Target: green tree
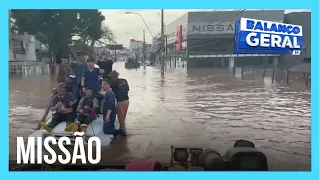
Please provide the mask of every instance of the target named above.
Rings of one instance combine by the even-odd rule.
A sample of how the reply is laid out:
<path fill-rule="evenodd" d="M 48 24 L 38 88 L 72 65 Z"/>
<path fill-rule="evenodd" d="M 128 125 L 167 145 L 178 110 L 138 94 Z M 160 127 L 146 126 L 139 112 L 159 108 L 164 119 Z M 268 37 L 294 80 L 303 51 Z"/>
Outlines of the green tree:
<path fill-rule="evenodd" d="M 28 34 L 33 35 L 40 41 L 47 46 L 50 51 L 54 53 L 59 53 L 66 55 L 68 52 L 68 46 L 71 42 L 75 27 L 77 27 L 78 22 L 76 10 L 12 10 L 12 16 L 15 20 L 15 26 L 19 33 L 27 32 Z"/>
<path fill-rule="evenodd" d="M 100 44 L 104 44 L 115 43 L 114 36 L 111 30 L 108 26 L 104 25 L 101 22 L 106 19 L 105 18 L 102 14 L 102 13 L 96 10 L 82 10 L 81 12 L 80 10 L 81 26 L 79 26 L 83 28 L 78 31 L 82 31 L 78 34 L 85 43 L 93 47 L 96 43 Z"/>
<path fill-rule="evenodd" d="M 78 39 L 80 40 L 75 40 L 73 44 L 70 48 L 70 50 L 74 57 L 75 57 L 78 51 L 80 51 L 85 54 L 89 56 L 89 57 L 93 57 L 94 55 L 94 51 L 93 47 L 90 46 L 85 43 L 84 43 L 82 39 Z"/>
<path fill-rule="evenodd" d="M 76 37 L 80 38 L 82 41 L 88 43 L 92 46 L 98 41 L 102 38 L 107 37 L 111 37 L 110 40 L 114 40 L 112 31 L 108 28 L 108 32 L 104 31 L 104 26 L 102 26 L 102 22 L 106 18 L 97 10 L 11 10 L 12 14 L 12 18 L 15 19 L 14 28 L 20 33 L 26 32 L 31 35 L 33 35 L 40 41 L 47 46 L 50 52 L 56 54 L 64 55 L 68 55 L 70 51 L 70 46 L 75 44 L 73 39 Z"/>

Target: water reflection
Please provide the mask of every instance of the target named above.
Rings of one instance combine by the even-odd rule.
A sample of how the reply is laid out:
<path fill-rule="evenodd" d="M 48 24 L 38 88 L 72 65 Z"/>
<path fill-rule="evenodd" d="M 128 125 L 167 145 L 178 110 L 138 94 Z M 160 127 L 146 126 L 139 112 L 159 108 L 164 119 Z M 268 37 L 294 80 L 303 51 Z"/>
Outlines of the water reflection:
<path fill-rule="evenodd" d="M 232 146 L 236 139 L 246 139 L 254 141 L 257 147 L 267 154 L 271 168 L 281 170 L 310 170 L 310 91 L 303 86 L 284 87 L 281 82 L 274 84 L 263 81 L 258 81 L 254 78 L 240 79 L 235 77 L 226 69 L 197 69 L 191 70 L 166 68 L 165 76 L 161 78 L 160 69 L 151 67 L 141 68 L 137 70 L 124 70 L 124 63 L 116 63 L 114 68 L 120 72 L 120 76 L 127 78 L 130 84 L 130 105 L 127 119 L 128 137 L 126 141 L 120 140 L 115 144 L 103 150 L 103 160 L 107 162 L 120 161 L 135 159 L 157 159 L 164 162 L 169 162 L 170 145 L 182 145 L 208 147 L 214 148 L 223 153 Z M 27 136 L 36 125 L 48 100 L 48 94 L 54 85 L 49 77 L 42 76 L 25 79 L 17 78 L 10 78 L 10 148 L 14 148 L 16 136 Z"/>

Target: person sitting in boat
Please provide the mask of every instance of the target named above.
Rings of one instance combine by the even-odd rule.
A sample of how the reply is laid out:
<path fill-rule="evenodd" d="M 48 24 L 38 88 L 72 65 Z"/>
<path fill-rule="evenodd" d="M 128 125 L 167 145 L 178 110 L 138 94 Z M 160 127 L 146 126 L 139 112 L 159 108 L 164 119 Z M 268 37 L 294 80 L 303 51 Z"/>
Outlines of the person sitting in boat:
<path fill-rule="evenodd" d="M 41 127 L 48 132 L 49 132 L 60 123 L 64 121 L 67 122 L 67 126 L 68 125 L 72 123 L 74 119 L 73 106 L 76 102 L 72 93 L 66 92 L 65 84 L 63 83 L 59 83 L 58 87 L 58 91 L 56 95 L 51 99 L 51 111 L 54 111 L 53 117 L 51 121 L 47 124 L 44 122 L 41 123 Z"/>
<path fill-rule="evenodd" d="M 115 136 L 119 135 L 122 136 L 126 136 L 124 129 L 117 129 L 115 128 L 116 112 L 116 99 L 115 95 L 111 89 L 110 86 L 110 81 L 109 79 L 105 79 L 103 80 L 102 81 L 102 88 L 105 93 L 104 95 L 104 99 L 102 107 L 103 120 L 104 120 L 103 128 L 103 132 L 106 134 L 112 134 Z"/>
<path fill-rule="evenodd" d="M 93 59 L 88 59 L 87 62 L 88 69 L 84 70 L 83 75 L 81 81 L 82 90 L 83 94 L 86 88 L 87 87 L 91 87 L 94 95 L 95 95 L 98 93 L 99 89 L 100 85 L 99 87 L 100 75 L 99 68 L 95 68 L 94 65 L 95 65 Z"/>
<path fill-rule="evenodd" d="M 99 107 L 98 99 L 97 98 L 93 96 L 93 92 L 91 88 L 89 87 L 87 87 L 85 91 L 85 96 L 82 98 L 81 99 L 77 108 L 77 112 L 79 113 L 75 122 L 75 123 L 70 124 L 67 128 L 69 131 L 73 131 L 73 132 L 82 130 L 81 131 L 85 133 L 87 132 L 87 130 L 88 124 L 93 121 L 96 117 L 97 116 L 96 111 Z"/>

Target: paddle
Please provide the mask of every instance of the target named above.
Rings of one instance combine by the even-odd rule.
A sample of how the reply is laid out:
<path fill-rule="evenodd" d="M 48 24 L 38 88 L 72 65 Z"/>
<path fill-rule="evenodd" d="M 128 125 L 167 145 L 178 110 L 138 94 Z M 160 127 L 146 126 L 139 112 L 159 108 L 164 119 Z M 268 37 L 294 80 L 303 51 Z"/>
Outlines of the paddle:
<path fill-rule="evenodd" d="M 37 130 L 41 129 L 41 123 L 46 121 L 47 119 L 46 118 L 48 114 L 50 111 L 51 107 L 50 106 L 52 97 L 52 93 L 50 96 L 49 102 L 45 110 L 45 112 L 43 116 L 38 124 L 37 128 L 35 129 Z"/>

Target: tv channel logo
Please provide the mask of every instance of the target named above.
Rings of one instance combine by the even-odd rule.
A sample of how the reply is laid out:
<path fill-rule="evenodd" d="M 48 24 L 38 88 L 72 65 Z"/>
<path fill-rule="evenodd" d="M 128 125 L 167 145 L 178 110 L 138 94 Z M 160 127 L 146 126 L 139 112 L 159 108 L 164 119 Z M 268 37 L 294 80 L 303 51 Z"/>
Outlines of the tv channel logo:
<path fill-rule="evenodd" d="M 236 23 L 235 46 L 235 53 L 242 54 L 285 54 L 300 55 L 303 44 L 303 37 L 302 26 L 269 21 L 259 20 L 246 18 L 242 18 Z"/>

